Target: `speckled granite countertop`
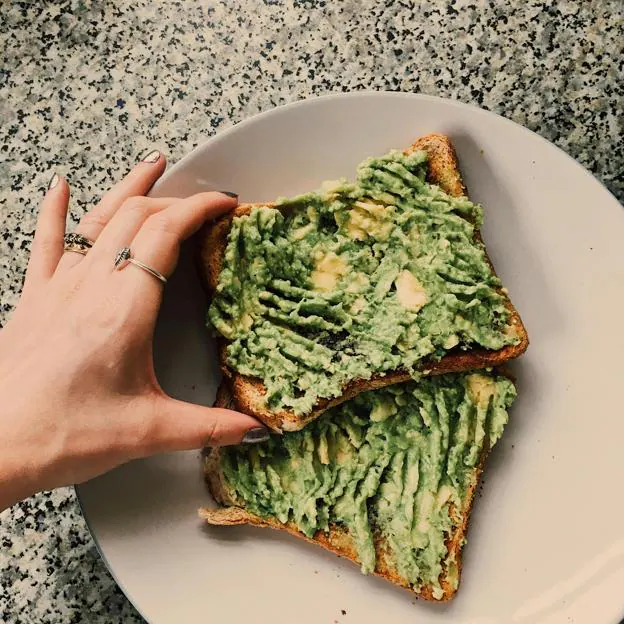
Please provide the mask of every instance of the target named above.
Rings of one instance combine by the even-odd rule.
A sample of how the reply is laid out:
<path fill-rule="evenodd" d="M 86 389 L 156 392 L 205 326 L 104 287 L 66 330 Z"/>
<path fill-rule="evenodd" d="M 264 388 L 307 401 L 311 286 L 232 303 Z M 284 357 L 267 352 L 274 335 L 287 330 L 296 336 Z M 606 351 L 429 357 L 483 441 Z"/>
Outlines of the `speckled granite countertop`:
<path fill-rule="evenodd" d="M 214 133 L 249 116 L 279 104 L 324 93 L 362 89 L 422 92 L 474 103 L 524 124 L 563 148 L 593 172 L 622 201 L 624 197 L 624 53 L 624 6 L 620 0 L 543 2 L 526 0 L 510 10 L 505 3 L 480 0 L 378 2 L 374 0 L 284 0 L 199 2 L 84 0 L 6 3 L 1 10 L 0 35 L 0 322 L 5 322 L 18 298 L 34 227 L 37 203 L 53 169 L 68 175 L 73 187 L 71 218 L 76 221 L 98 194 L 126 171 L 137 156 L 155 146 L 167 152 L 172 163 Z M 40 494 L 0 515 L 0 623 L 141 622 L 106 570 L 87 531 L 71 489 Z"/>

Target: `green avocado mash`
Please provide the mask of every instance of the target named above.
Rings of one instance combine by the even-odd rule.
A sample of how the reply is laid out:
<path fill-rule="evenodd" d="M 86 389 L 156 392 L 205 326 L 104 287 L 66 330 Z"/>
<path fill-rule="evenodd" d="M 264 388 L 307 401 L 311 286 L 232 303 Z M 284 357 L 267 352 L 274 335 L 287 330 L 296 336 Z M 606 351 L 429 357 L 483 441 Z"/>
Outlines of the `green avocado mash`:
<path fill-rule="evenodd" d="M 438 359 L 451 349 L 478 346 L 496 350 L 519 340 L 506 331 L 509 313 L 482 246 L 473 234 L 482 221 L 482 209 L 465 198 L 454 198 L 425 181 L 427 153 L 404 154 L 395 150 L 383 157 L 366 160 L 358 168 L 356 181 L 327 183 L 317 192 L 279 201 L 280 210 L 263 206 L 233 220 L 217 289 L 209 311 L 209 323 L 228 340 L 227 365 L 244 375 L 261 378 L 265 385 L 267 406 L 274 411 L 289 409 L 299 415 L 309 413 L 320 398 L 338 397 L 346 382 L 403 368 L 414 373 L 424 358 Z"/>
<path fill-rule="evenodd" d="M 347 528 L 356 545 L 363 573 L 374 571 L 376 563 L 373 535 L 380 535 L 386 540 L 392 561 L 398 572 L 418 589 L 423 585 L 432 585 L 437 596 L 441 593 L 439 578 L 447 553 L 446 541 L 454 526 L 451 505 L 461 514 L 483 450 L 492 447 L 501 435 L 508 418 L 507 409 L 517 394 L 512 382 L 487 372 L 438 376 L 367 392 L 330 410 L 303 430 L 273 437 L 266 443 L 251 447 L 240 446 L 221 449 L 224 478 L 237 502 L 259 516 L 273 516 L 283 523 L 291 521 L 308 537 L 337 523 Z M 447 561 L 452 583 L 458 583 L 455 561 Z"/>

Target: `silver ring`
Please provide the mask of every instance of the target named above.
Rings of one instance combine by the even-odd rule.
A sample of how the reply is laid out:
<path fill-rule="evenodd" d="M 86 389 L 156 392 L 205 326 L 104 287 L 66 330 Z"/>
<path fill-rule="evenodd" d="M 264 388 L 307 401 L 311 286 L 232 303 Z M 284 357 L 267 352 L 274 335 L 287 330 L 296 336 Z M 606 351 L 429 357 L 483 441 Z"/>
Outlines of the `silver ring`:
<path fill-rule="evenodd" d="M 167 284 L 167 278 L 159 272 L 151 267 L 136 259 L 132 255 L 131 249 L 127 247 L 123 247 L 118 253 L 115 258 L 114 265 L 116 270 L 119 270 L 123 268 L 129 263 L 133 264 L 138 267 L 144 270 L 156 278 L 164 284 Z"/>
<path fill-rule="evenodd" d="M 77 233 L 66 233 L 64 236 L 64 251 L 78 253 L 85 256 L 89 250 L 93 247 L 94 243 L 95 242 L 82 235 Z"/>

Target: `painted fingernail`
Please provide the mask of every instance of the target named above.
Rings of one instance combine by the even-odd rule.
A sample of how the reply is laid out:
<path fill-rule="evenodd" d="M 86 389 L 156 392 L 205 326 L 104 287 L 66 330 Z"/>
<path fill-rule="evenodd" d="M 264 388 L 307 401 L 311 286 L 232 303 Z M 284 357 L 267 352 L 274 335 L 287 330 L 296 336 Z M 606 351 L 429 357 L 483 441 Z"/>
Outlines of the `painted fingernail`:
<path fill-rule="evenodd" d="M 230 191 L 220 190 L 222 191 L 217 191 L 220 193 L 232 198 L 238 198 L 238 194 Z"/>
<path fill-rule="evenodd" d="M 47 188 L 50 190 L 57 186 L 60 180 L 60 177 L 55 172 L 50 180 Z"/>
<path fill-rule="evenodd" d="M 254 444 L 263 442 L 268 440 L 270 436 L 269 430 L 264 427 L 256 427 L 258 428 L 253 428 L 247 431 L 243 438 L 241 442 L 244 444 Z"/>
<path fill-rule="evenodd" d="M 155 163 L 160 159 L 161 155 L 161 154 L 159 150 L 151 150 L 146 156 L 142 158 L 142 162 L 151 164 Z"/>

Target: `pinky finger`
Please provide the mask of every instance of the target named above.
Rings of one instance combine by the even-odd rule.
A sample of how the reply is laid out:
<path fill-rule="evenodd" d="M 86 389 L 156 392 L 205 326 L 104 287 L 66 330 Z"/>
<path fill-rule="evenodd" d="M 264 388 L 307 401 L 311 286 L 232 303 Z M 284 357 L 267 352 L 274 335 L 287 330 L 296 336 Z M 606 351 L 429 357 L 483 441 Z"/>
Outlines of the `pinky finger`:
<path fill-rule="evenodd" d="M 64 178 L 54 174 L 41 205 L 40 212 L 31 251 L 31 255 L 26 276 L 25 287 L 29 287 L 43 283 L 52 277 L 64 250 L 64 238 L 69 198 L 69 186 Z"/>

